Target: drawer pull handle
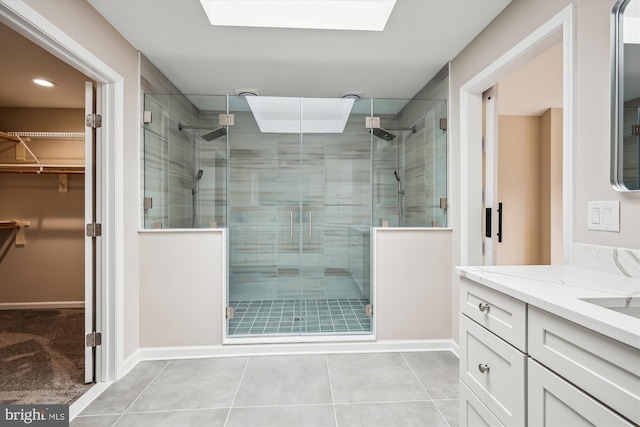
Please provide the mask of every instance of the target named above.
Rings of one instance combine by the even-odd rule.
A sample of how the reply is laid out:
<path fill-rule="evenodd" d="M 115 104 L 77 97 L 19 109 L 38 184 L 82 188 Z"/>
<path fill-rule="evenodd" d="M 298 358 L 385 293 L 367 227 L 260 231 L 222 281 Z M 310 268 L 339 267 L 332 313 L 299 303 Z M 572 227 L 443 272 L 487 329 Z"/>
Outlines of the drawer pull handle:
<path fill-rule="evenodd" d="M 478 307 L 481 312 L 488 313 L 490 312 L 490 307 L 488 303 L 480 303 Z"/>
<path fill-rule="evenodd" d="M 479 363 L 478 368 L 481 373 L 489 373 L 490 369 L 488 365 L 484 364 L 480 364 Z"/>

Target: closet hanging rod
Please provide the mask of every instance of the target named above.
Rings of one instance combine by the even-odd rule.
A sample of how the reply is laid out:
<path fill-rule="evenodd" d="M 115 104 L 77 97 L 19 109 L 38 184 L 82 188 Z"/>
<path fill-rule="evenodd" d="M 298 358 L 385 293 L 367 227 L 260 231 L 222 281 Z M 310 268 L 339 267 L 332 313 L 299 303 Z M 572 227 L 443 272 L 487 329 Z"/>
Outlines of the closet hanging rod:
<path fill-rule="evenodd" d="M 70 138 L 85 139 L 85 132 L 28 132 L 24 132 L 7 132 L 8 135 L 13 136 L 27 137 L 36 138 Z"/>

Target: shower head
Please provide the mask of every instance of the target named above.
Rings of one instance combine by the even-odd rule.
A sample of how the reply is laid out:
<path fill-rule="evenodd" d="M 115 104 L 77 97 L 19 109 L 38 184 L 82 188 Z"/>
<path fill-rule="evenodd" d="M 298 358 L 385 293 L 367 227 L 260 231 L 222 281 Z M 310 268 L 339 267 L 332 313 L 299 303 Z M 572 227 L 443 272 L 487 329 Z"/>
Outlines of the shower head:
<path fill-rule="evenodd" d="M 205 172 L 201 169 L 200 168 L 197 172 L 195 179 L 196 181 L 200 181 L 203 175 L 203 172 Z"/>
<path fill-rule="evenodd" d="M 394 171 L 395 179 L 396 177 L 397 182 L 400 182 L 401 181 L 399 176 L 397 172 L 398 171 Z"/>
<path fill-rule="evenodd" d="M 226 127 L 217 127 L 219 128 L 200 136 L 207 141 L 212 141 L 226 135 L 227 131 L 226 132 Z"/>
<path fill-rule="evenodd" d="M 227 131 L 226 132 L 226 127 L 221 126 L 201 136 L 199 136 L 207 141 L 211 141 L 226 135 Z M 181 132 L 184 129 L 207 130 L 211 130 L 211 127 L 196 126 L 192 126 L 184 125 L 178 122 L 178 128 Z"/>
<path fill-rule="evenodd" d="M 373 128 L 372 131 L 373 135 L 379 138 L 383 139 L 387 141 L 391 141 L 397 137 L 397 136 L 381 128 Z"/>

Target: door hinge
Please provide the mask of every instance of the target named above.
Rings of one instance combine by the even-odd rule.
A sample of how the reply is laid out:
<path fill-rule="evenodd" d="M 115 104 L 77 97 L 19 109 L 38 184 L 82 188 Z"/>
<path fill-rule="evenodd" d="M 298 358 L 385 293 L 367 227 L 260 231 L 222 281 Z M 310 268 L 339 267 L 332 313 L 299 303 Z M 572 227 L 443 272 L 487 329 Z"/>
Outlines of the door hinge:
<path fill-rule="evenodd" d="M 368 317 L 372 317 L 373 315 L 373 305 L 371 304 L 366 304 L 364 307 L 365 311 L 365 315 Z"/>
<path fill-rule="evenodd" d="M 234 114 L 219 114 L 219 126 L 234 126 L 234 118 L 235 118 Z"/>
<path fill-rule="evenodd" d="M 86 117 L 86 126 L 92 128 L 100 128 L 102 125 L 102 119 L 101 115 L 95 114 L 88 114 Z"/>
<path fill-rule="evenodd" d="M 102 234 L 102 228 L 100 223 L 91 223 L 86 225 L 86 233 L 87 237 L 93 237 L 91 238 L 100 237 Z"/>
<path fill-rule="evenodd" d="M 235 316 L 235 308 L 233 307 L 227 307 L 226 310 L 226 319 L 230 320 L 234 318 Z"/>
<path fill-rule="evenodd" d="M 86 347 L 95 347 L 101 345 L 101 333 L 94 331 L 86 335 Z"/>
<path fill-rule="evenodd" d="M 365 117 L 365 128 L 370 129 L 376 129 L 381 127 L 380 117 L 375 117 L 371 116 L 373 117 Z"/>

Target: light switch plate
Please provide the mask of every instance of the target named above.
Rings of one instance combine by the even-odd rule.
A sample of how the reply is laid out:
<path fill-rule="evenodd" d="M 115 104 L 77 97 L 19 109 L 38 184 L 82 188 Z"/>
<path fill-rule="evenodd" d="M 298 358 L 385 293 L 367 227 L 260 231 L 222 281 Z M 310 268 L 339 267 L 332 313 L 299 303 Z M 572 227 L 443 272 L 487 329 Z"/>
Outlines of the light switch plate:
<path fill-rule="evenodd" d="M 588 230 L 594 230 L 616 232 L 620 231 L 620 201 L 588 201 L 587 218 Z"/>

